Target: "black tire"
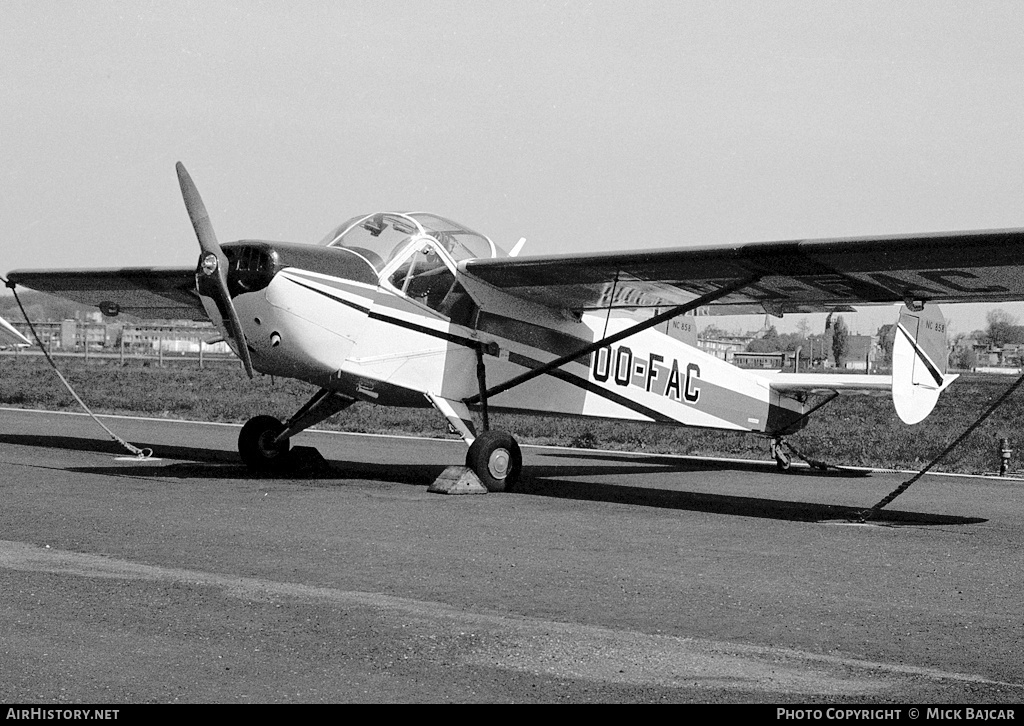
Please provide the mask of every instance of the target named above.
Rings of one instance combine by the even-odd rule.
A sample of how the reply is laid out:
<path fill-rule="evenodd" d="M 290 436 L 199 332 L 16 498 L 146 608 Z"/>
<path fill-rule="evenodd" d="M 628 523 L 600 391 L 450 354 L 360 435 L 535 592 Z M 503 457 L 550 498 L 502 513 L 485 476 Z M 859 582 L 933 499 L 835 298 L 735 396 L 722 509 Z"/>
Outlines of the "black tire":
<path fill-rule="evenodd" d="M 284 424 L 273 416 L 256 416 L 248 421 L 242 428 L 238 440 L 238 448 L 243 463 L 251 470 L 258 473 L 270 473 L 280 470 L 286 461 L 290 446 L 290 439 L 274 445 L 273 440 L 285 429 Z"/>
<path fill-rule="evenodd" d="M 486 431 L 474 440 L 469 449 L 466 459 L 466 466 L 473 470 L 484 486 L 491 492 L 511 491 L 518 481 L 522 466 L 522 455 L 519 445 L 510 434 L 500 431 Z"/>
<path fill-rule="evenodd" d="M 780 451 L 776 453 L 775 460 L 778 470 L 782 472 L 787 472 L 790 470 L 792 463 L 792 457 L 787 453 Z"/>

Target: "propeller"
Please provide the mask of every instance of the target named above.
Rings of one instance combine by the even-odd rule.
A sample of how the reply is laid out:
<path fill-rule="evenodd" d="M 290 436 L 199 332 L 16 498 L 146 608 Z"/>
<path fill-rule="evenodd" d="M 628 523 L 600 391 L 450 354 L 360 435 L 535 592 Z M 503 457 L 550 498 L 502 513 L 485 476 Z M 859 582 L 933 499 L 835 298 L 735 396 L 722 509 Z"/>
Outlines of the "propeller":
<path fill-rule="evenodd" d="M 197 290 L 201 296 L 208 297 L 214 301 L 228 335 L 234 343 L 237 352 L 249 377 L 254 377 L 251 359 L 246 340 L 237 312 L 232 303 L 227 284 L 228 260 L 217 240 L 205 206 L 194 183 L 182 163 L 177 161 L 176 169 L 185 205 L 198 240 L 201 252 L 196 273 Z"/>

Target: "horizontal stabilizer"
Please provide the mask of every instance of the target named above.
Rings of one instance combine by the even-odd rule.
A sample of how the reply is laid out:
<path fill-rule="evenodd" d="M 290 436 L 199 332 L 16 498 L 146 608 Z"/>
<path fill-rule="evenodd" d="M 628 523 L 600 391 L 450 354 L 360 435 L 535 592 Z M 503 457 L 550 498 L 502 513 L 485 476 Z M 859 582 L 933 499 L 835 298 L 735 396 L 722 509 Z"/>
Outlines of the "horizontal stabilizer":
<path fill-rule="evenodd" d="M 908 424 L 915 424 L 921 421 L 932 411 L 940 394 L 957 376 L 947 374 L 946 323 L 937 305 L 931 304 L 916 312 L 904 306 L 901 311 L 893 346 L 893 374 L 892 393 L 894 406 L 901 420 Z"/>
<path fill-rule="evenodd" d="M 785 395 L 808 394 L 825 394 L 829 393 L 871 395 L 885 395 L 892 389 L 892 380 L 890 376 L 861 374 L 795 373 L 788 373 L 763 371 L 758 374 L 767 379 L 772 389 Z"/>

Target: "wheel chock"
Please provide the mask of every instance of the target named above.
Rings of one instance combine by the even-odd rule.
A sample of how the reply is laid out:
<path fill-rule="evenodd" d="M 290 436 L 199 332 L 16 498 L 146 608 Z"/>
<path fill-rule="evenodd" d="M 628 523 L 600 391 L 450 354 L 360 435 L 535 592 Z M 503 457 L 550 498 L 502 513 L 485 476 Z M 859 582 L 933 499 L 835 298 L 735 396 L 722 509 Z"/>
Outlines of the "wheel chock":
<path fill-rule="evenodd" d="M 453 494 L 486 494 L 488 490 L 483 486 L 474 471 L 468 467 L 452 465 L 446 468 L 428 488 L 427 491 L 432 493 Z"/>
<path fill-rule="evenodd" d="M 293 475 L 313 477 L 330 473 L 332 469 L 329 463 L 316 448 L 307 446 L 295 446 L 287 453 L 287 472 Z"/>

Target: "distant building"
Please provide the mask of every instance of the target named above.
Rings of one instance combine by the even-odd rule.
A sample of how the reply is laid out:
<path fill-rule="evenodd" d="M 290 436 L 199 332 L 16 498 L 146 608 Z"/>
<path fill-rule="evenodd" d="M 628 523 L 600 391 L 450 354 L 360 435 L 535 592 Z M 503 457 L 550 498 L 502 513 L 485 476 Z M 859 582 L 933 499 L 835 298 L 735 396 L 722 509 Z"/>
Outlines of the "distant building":
<path fill-rule="evenodd" d="M 212 344 L 201 344 L 206 340 L 218 337 L 218 330 L 210 323 L 187 321 L 176 321 L 170 325 L 119 323 L 96 323 L 69 319 L 58 323 L 35 323 L 36 331 L 46 348 L 68 352 L 99 349 L 124 348 L 126 352 L 155 352 L 198 353 L 201 346 L 204 353 L 231 354 L 230 346 L 222 340 Z M 32 340 L 28 323 L 14 322 L 13 326 Z"/>
<path fill-rule="evenodd" d="M 1015 369 L 1024 366 L 1024 344 L 1018 343 L 1007 343 L 1001 346 L 993 345 L 989 343 L 972 339 L 970 344 L 974 354 L 975 368 L 1006 368 Z"/>
<path fill-rule="evenodd" d="M 730 362 L 738 367 L 746 369 L 781 370 L 784 366 L 788 355 L 784 352 L 760 352 L 736 351 L 731 354 Z"/>
<path fill-rule="evenodd" d="M 216 335 L 218 331 L 209 323 L 199 323 L 187 321 L 176 321 L 174 325 L 139 325 L 125 326 L 123 330 L 123 343 L 126 348 L 137 348 L 169 352 L 188 353 L 198 353 L 202 342 Z M 220 341 L 213 344 L 207 344 L 202 346 L 204 352 L 213 353 L 231 353 L 227 342 Z"/>
<path fill-rule="evenodd" d="M 699 336 L 697 342 L 698 348 L 709 354 L 721 359 L 731 362 L 736 353 L 745 352 L 748 345 L 756 336 L 747 334 L 741 335 L 717 336 L 710 338 Z"/>
<path fill-rule="evenodd" d="M 1020 367 L 1024 361 L 1024 344 L 1020 343 L 1005 343 L 1000 350 L 1000 365 L 1011 367 Z"/>

